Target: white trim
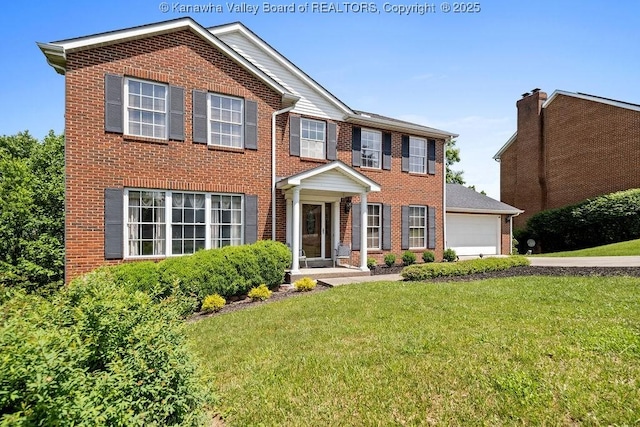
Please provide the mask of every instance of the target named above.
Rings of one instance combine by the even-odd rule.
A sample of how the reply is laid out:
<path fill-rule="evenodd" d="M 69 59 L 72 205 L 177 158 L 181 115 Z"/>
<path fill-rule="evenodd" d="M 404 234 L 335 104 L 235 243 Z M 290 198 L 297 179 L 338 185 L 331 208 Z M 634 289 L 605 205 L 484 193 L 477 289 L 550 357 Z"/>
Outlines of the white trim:
<path fill-rule="evenodd" d="M 377 192 L 381 191 L 380 185 L 371 180 L 362 174 L 349 167 L 340 161 L 337 160 L 306 171 L 287 177 L 279 181 L 276 185 L 277 188 L 285 190 L 289 188 L 301 185 L 302 181 L 308 178 L 336 169 L 362 186 L 363 186 L 366 192 Z"/>
<path fill-rule="evenodd" d="M 361 137 L 360 162 L 361 168 L 367 169 L 380 170 L 382 169 L 383 155 L 383 135 L 382 131 L 373 129 L 365 128 L 361 128 Z M 378 162 L 378 166 L 363 166 L 363 153 L 364 151 L 362 147 L 363 133 L 367 132 L 379 135 L 379 139 Z M 368 150 L 371 151 L 376 151 L 374 150 Z"/>
<path fill-rule="evenodd" d="M 155 81 L 131 77 L 125 77 L 123 83 L 123 135 L 137 136 L 162 140 L 169 140 L 169 123 L 170 119 L 169 114 L 169 86 L 168 84 Z M 165 95 L 164 99 L 165 105 L 165 110 L 163 114 L 165 115 L 165 122 L 164 126 L 165 130 L 165 135 L 162 137 L 151 136 L 139 134 L 131 134 L 130 129 L 129 108 L 135 109 L 141 111 L 150 111 L 152 114 L 157 112 L 150 110 L 146 110 L 141 107 L 131 107 L 129 104 L 130 91 L 129 93 L 129 83 L 131 81 L 157 86 L 163 86 L 165 89 Z M 140 122 L 141 130 L 143 122 Z M 151 97 L 155 99 L 155 96 Z"/>
<path fill-rule="evenodd" d="M 501 155 L 514 143 L 517 137 L 517 130 L 498 151 L 493 157 L 493 159 L 499 162 L 500 160 Z"/>
<path fill-rule="evenodd" d="M 446 212 L 457 213 L 483 214 L 488 214 L 511 215 L 518 215 L 524 212 L 523 210 L 510 210 L 506 209 L 502 210 L 498 209 L 486 209 L 466 208 L 450 207 L 446 207 Z"/>
<path fill-rule="evenodd" d="M 312 118 L 300 117 L 300 127 L 299 131 L 300 139 L 300 157 L 312 158 L 317 159 L 326 159 L 327 129 L 327 122 L 323 120 L 311 119 Z M 316 126 L 321 124 L 323 128 L 323 140 L 318 139 L 306 138 L 303 137 L 303 123 L 306 122 L 308 126 L 313 122 Z M 322 144 L 322 153 L 318 156 L 311 156 L 309 150 L 306 150 L 305 155 L 303 155 L 303 142 L 305 142 L 309 145 L 310 144 Z"/>
<path fill-rule="evenodd" d="M 409 222 L 408 226 L 409 234 L 409 250 L 423 249 L 427 249 L 428 245 L 428 238 L 429 228 L 428 219 L 429 221 L 428 214 L 428 206 L 424 205 L 409 205 L 409 214 L 408 218 L 407 218 Z M 412 228 L 410 224 L 411 222 L 411 208 L 419 208 L 423 209 L 424 213 L 424 224 L 425 224 L 423 228 L 424 232 L 424 237 L 423 246 L 411 246 L 411 233 L 410 231 Z M 417 229 L 418 227 L 412 227 Z"/>
<path fill-rule="evenodd" d="M 558 95 L 562 95 L 589 101 L 596 102 L 617 107 L 640 112 L 640 106 L 618 101 L 580 93 L 575 93 L 559 90 L 557 90 L 552 93 L 552 95 L 543 103 L 542 108 L 546 108 Z"/>
<path fill-rule="evenodd" d="M 215 92 L 207 92 L 207 146 L 218 147 L 237 149 L 244 149 L 245 135 L 245 99 L 243 98 L 232 96 Z M 237 100 L 241 101 L 241 123 L 239 124 L 241 131 L 241 143 L 239 147 L 232 145 L 214 144 L 212 140 L 212 133 L 211 124 L 213 120 L 211 113 L 212 109 L 212 97 L 215 96 L 222 98 L 227 98 L 231 100 Z M 215 122 L 228 124 L 234 126 L 239 126 L 237 124 L 230 121 L 228 122 L 221 120 L 215 120 Z"/>
<path fill-rule="evenodd" d="M 457 137 L 460 135 L 445 131 L 436 129 L 416 124 L 389 119 L 368 116 L 356 113 L 347 116 L 344 120 L 345 122 L 365 126 L 382 127 L 386 130 L 408 133 L 423 137 L 440 139 L 453 138 Z"/>
<path fill-rule="evenodd" d="M 378 213 L 379 225 L 377 226 L 378 234 L 378 247 L 368 247 L 368 244 L 366 249 L 371 250 L 378 251 L 382 250 L 383 230 L 383 220 L 384 222 L 383 213 L 383 204 L 379 203 L 367 203 L 367 215 L 368 213 L 368 207 L 378 207 Z M 367 221 L 367 228 L 373 227 Z M 367 236 L 367 244 L 368 242 L 368 230 L 366 230 Z"/>

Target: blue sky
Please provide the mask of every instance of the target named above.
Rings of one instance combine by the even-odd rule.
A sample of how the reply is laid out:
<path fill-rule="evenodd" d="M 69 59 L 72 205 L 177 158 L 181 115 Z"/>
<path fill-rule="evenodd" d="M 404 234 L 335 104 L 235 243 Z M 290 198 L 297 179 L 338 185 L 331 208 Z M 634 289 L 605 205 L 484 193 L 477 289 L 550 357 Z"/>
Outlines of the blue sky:
<path fill-rule="evenodd" d="M 351 12 L 264 13 L 263 0 L 243 2 L 261 8 L 257 14 L 228 12 L 228 3 L 217 1 L 168 1 L 170 12 L 162 13 L 159 0 L 89 2 L 85 0 L 45 4 L 10 2 L 4 5 L 0 25 L 4 54 L 0 75 L 2 99 L 0 106 L 0 135 L 10 135 L 26 129 L 40 139 L 51 129 L 59 133 L 64 130 L 64 78 L 48 66 L 36 43 L 76 37 L 186 16 L 190 16 L 204 26 L 241 21 L 353 109 L 374 112 L 458 133 L 462 160 L 456 167 L 463 170 L 465 181 L 499 199 L 499 165 L 491 158 L 517 128 L 515 103 L 521 94 L 537 87 L 551 94 L 555 89 L 582 92 L 640 104 L 640 1 L 608 2 L 587 0 L 576 2 L 546 0 L 498 1 L 479 1 L 480 13 L 443 13 L 441 1 L 432 2 L 435 13 L 403 15 L 384 11 L 384 2 L 374 3 L 381 13 Z M 176 5 L 210 4 L 223 6 L 223 13 L 178 13 Z M 296 7 L 314 3 L 295 0 Z M 335 6 L 345 10 L 344 3 L 335 1 Z M 403 5 L 426 4 L 406 1 Z M 293 3 L 273 1 L 271 5 Z"/>

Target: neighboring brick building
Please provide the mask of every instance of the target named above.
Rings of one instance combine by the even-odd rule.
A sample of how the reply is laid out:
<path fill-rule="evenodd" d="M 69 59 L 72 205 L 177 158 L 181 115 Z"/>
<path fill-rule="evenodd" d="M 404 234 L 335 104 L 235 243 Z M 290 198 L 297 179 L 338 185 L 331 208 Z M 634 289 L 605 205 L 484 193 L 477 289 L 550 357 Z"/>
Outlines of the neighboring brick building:
<path fill-rule="evenodd" d="M 514 227 L 523 227 L 529 217 L 542 210 L 560 207 L 600 195 L 626 189 L 640 187 L 640 105 L 617 101 L 587 94 L 556 91 L 547 99 L 547 94 L 536 89 L 530 94 L 526 94 L 516 103 L 518 112 L 517 131 L 493 158 L 500 161 L 501 201 L 525 210 L 524 214 L 514 218 Z"/>
<path fill-rule="evenodd" d="M 49 62 L 66 80 L 65 134 L 66 188 L 66 280 L 104 264 L 141 259 L 158 259 L 202 249 L 273 239 L 291 244 L 294 256 L 293 270 L 298 270 L 298 249 L 304 249 L 307 258 L 332 260 L 339 241 L 352 244 L 354 263 L 365 271 L 367 255 L 381 261 L 385 253 L 410 249 L 418 253 L 431 248 L 440 256 L 444 245 L 444 142 L 455 134 L 349 108 L 240 23 L 206 29 L 188 17 L 149 25 L 39 45 Z"/>

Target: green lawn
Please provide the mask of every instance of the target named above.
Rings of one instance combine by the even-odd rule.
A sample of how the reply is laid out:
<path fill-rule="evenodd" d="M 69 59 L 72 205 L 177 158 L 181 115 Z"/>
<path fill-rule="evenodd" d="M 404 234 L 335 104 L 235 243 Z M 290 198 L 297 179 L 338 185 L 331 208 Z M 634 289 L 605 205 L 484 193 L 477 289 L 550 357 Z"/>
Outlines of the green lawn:
<path fill-rule="evenodd" d="M 550 257 L 578 257 L 601 256 L 640 256 L 640 239 L 638 240 L 634 240 L 623 242 L 605 245 L 597 247 L 573 251 L 540 254 L 535 256 Z"/>
<path fill-rule="evenodd" d="M 189 338 L 219 398 L 218 407 L 229 425 L 301 426 L 488 425 L 637 425 L 640 421 L 640 278 L 560 278 L 520 277 L 471 282 L 437 283 L 383 282 L 346 286 L 214 317 L 188 326 Z"/>

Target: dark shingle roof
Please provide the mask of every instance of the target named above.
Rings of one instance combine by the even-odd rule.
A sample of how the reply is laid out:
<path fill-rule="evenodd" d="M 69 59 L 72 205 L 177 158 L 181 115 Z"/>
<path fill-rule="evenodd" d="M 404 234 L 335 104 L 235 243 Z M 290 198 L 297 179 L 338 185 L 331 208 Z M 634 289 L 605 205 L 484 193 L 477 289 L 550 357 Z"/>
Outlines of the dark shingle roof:
<path fill-rule="evenodd" d="M 505 203 L 499 201 L 477 192 L 474 190 L 459 184 L 446 184 L 446 210 L 449 212 L 466 212 L 512 214 L 518 214 L 523 212 L 523 211 Z"/>

